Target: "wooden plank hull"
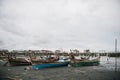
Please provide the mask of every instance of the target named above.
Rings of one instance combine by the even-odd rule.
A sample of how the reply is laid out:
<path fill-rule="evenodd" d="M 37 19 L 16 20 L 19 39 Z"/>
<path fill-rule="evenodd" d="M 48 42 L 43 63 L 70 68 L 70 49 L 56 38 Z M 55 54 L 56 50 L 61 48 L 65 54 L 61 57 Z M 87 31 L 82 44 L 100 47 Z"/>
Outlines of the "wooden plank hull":
<path fill-rule="evenodd" d="M 9 62 L 11 66 L 21 66 L 32 65 L 32 63 L 30 62 L 17 60 L 11 59 L 9 59 Z"/>
<path fill-rule="evenodd" d="M 32 67 L 33 69 L 37 69 L 50 68 L 57 67 L 68 66 L 69 62 L 58 62 L 56 63 L 51 63 L 41 64 L 33 65 Z"/>
<path fill-rule="evenodd" d="M 99 65 L 99 61 L 80 61 L 82 62 L 77 62 L 70 64 L 74 67 L 78 67 L 83 66 L 92 66 Z"/>
<path fill-rule="evenodd" d="M 89 60 L 77 61 L 76 60 L 70 64 L 74 67 L 87 66 L 95 66 L 100 64 L 100 58 L 95 58 L 97 59 Z"/>

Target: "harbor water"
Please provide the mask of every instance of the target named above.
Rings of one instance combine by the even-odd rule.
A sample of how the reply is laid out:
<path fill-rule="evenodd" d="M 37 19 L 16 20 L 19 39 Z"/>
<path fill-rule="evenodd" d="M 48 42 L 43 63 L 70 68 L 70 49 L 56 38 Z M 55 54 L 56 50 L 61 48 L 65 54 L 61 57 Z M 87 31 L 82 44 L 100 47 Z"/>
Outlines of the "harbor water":
<path fill-rule="evenodd" d="M 117 59 L 117 66 L 115 66 L 115 57 L 101 57 L 100 61 L 100 65 L 96 66 L 77 67 L 61 67 L 53 68 L 39 69 L 41 70 L 25 69 L 31 67 L 29 66 L 13 66 L 15 67 L 9 66 L 2 66 L 6 63 L 5 62 L 1 60 L 0 63 L 0 80 L 120 80 L 120 57 L 118 58 Z M 116 67 L 116 72 L 115 70 Z"/>

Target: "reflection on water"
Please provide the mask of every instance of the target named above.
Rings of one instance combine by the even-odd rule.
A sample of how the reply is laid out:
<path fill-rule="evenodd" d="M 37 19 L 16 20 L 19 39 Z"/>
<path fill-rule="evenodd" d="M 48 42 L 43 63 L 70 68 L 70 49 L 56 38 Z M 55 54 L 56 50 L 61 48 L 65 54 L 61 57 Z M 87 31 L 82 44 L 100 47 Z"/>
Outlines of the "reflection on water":
<path fill-rule="evenodd" d="M 105 69 L 110 70 L 115 70 L 115 57 L 101 57 L 101 58 L 100 62 L 101 66 L 105 67 Z M 118 57 L 117 60 L 117 71 L 120 71 L 120 57 Z"/>

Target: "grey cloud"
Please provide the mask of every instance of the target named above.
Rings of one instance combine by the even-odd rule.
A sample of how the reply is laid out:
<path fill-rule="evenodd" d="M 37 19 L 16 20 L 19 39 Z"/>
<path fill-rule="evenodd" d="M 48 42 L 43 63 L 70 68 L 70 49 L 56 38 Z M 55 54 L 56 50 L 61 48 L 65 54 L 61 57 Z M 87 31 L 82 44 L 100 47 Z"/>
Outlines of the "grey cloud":
<path fill-rule="evenodd" d="M 112 34 L 112 33 L 120 31 L 119 29 L 120 23 L 119 24 L 120 18 L 120 12 L 119 10 L 120 6 L 118 5 L 120 2 L 117 0 L 88 0 L 62 0 L 58 1 L 54 0 L 21 0 L 17 1 L 13 0 L 0 0 L 2 2 L 0 5 L 0 30 L 2 34 L 0 34 L 0 37 L 4 37 L 0 39 L 0 43 L 3 45 L 0 48 L 16 49 L 41 48 L 61 48 L 59 47 L 71 49 L 72 48 L 80 48 L 84 49 L 89 48 L 95 50 L 103 49 L 108 50 L 113 50 L 113 44 L 110 42 L 114 41 L 114 36 L 117 34 Z M 6 37 L 7 34 L 10 37 Z M 118 39 L 120 39 L 119 36 Z"/>

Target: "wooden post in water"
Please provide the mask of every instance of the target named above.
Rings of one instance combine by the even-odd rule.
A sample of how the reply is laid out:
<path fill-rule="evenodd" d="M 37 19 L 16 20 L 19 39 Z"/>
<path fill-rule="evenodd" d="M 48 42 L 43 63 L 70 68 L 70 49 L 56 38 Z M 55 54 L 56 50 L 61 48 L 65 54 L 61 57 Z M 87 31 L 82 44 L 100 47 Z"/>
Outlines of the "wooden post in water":
<path fill-rule="evenodd" d="M 117 72 L 117 39 L 115 39 L 115 55 L 116 53 L 115 58 L 115 72 Z"/>

